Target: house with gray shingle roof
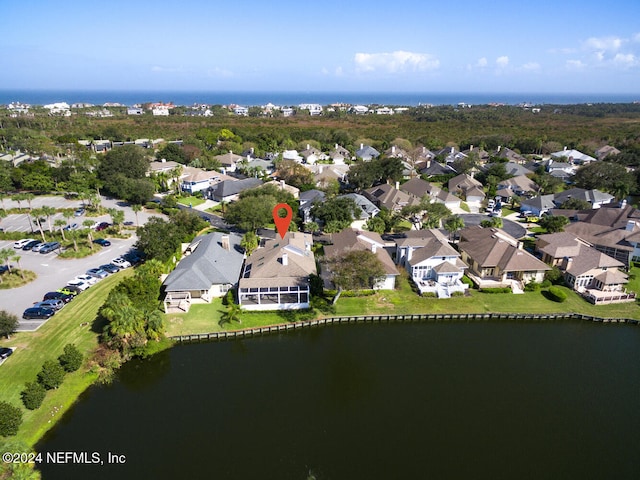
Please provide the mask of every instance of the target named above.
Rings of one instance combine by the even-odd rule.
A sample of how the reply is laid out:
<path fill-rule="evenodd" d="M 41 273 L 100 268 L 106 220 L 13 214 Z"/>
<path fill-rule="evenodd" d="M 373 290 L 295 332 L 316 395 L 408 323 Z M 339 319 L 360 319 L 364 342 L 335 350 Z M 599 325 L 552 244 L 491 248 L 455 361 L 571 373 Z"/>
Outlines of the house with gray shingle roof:
<path fill-rule="evenodd" d="M 360 148 L 356 152 L 356 157 L 365 161 L 369 161 L 373 159 L 377 158 L 381 155 L 376 149 L 368 145 L 361 144 Z"/>
<path fill-rule="evenodd" d="M 242 191 L 260 186 L 263 182 L 259 179 L 255 178 L 245 178 L 247 179 L 235 180 L 225 180 L 209 188 L 206 192 L 207 198 L 217 201 L 232 201 L 236 200 Z"/>
<path fill-rule="evenodd" d="M 233 288 L 237 285 L 244 260 L 244 250 L 240 246 L 241 236 L 234 234 L 226 234 L 218 232 L 214 232 L 203 236 L 196 237 L 185 250 L 184 256 L 178 263 L 176 267 L 166 278 L 163 283 L 162 289 L 165 294 L 164 303 L 166 313 L 176 308 L 187 312 L 192 303 L 210 303 L 213 298 L 224 296 L 229 289 Z"/>

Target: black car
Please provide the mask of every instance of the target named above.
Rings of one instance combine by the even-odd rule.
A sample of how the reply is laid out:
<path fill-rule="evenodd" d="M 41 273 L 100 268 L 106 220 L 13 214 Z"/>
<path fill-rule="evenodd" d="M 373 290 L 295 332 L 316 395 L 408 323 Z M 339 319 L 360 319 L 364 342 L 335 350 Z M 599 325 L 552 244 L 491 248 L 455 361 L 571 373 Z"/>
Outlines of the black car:
<path fill-rule="evenodd" d="M 33 307 L 31 308 L 27 308 L 23 313 L 22 319 L 48 319 L 56 313 L 53 309 L 38 307 Z"/>
<path fill-rule="evenodd" d="M 49 242 L 45 244 L 44 245 L 40 250 L 39 252 L 42 254 L 46 254 L 51 252 L 60 247 L 60 243 L 56 241 L 52 242 Z"/>
<path fill-rule="evenodd" d="M 61 300 L 66 303 L 68 303 L 73 299 L 73 295 L 66 294 L 61 292 L 48 292 L 43 296 L 43 301 L 46 300 Z"/>
<path fill-rule="evenodd" d="M 98 239 L 93 240 L 93 243 L 100 245 L 104 247 L 107 247 L 111 245 L 111 242 L 107 240 L 102 238 L 98 238 Z"/>
<path fill-rule="evenodd" d="M 2 347 L 0 349 L 0 359 L 5 359 L 10 356 L 13 352 L 12 348 Z"/>
<path fill-rule="evenodd" d="M 111 263 L 108 264 L 100 265 L 99 268 L 109 273 L 117 273 L 120 269 L 119 267 Z"/>
<path fill-rule="evenodd" d="M 26 251 L 31 250 L 32 250 L 32 248 L 42 243 L 41 241 L 37 240 L 33 240 L 31 241 L 22 247 L 22 249 Z"/>

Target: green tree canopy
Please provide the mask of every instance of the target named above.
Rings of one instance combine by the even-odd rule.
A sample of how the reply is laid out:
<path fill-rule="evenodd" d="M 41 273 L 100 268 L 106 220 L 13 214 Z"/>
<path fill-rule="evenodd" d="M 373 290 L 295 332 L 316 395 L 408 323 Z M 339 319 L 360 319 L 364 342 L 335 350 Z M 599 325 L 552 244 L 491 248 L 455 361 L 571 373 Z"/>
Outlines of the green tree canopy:
<path fill-rule="evenodd" d="M 629 174 L 623 165 L 617 163 L 601 161 L 603 162 L 593 162 L 579 168 L 574 177 L 574 182 L 576 186 L 587 189 L 596 189 L 608 192 L 620 198 L 624 198 L 631 192 L 637 189 L 636 182 L 634 176 Z"/>
<path fill-rule="evenodd" d="M 83 360 L 83 355 L 77 347 L 73 344 L 67 344 L 64 348 L 63 353 L 58 358 L 60 364 L 66 372 L 73 372 L 79 369 L 82 364 Z"/>
<path fill-rule="evenodd" d="M 552 215 L 547 215 L 540 218 L 539 225 L 547 230 L 548 233 L 555 233 L 564 231 L 564 227 L 569 224 L 569 220 L 567 217 L 559 215 L 560 216 Z"/>
<path fill-rule="evenodd" d="M 371 289 L 375 287 L 385 276 L 385 272 L 383 264 L 374 253 L 369 250 L 353 250 L 330 261 L 330 269 L 332 273 L 332 280 L 334 284 L 340 288 L 348 290 Z"/>
<path fill-rule="evenodd" d="M 314 204 L 311 210 L 311 215 L 321 221 L 325 227 L 325 231 L 327 231 L 327 226 L 331 224 L 330 230 L 336 232 L 348 227 L 352 223 L 354 219 L 359 218 L 360 209 L 352 198 L 346 197 L 334 197 L 323 202 Z"/>
<path fill-rule="evenodd" d="M 24 405 L 27 409 L 32 410 L 38 409 L 41 405 L 46 395 L 46 389 L 41 383 L 37 382 L 27 382 L 24 389 L 21 393 L 21 398 Z"/>
<path fill-rule="evenodd" d="M 65 374 L 65 370 L 60 364 L 60 363 L 54 360 L 48 360 L 43 363 L 41 370 L 38 374 L 38 382 L 42 384 L 45 389 L 49 390 L 58 388 L 63 382 Z"/>
<path fill-rule="evenodd" d="M 4 401 L 0 401 L 0 435 L 4 437 L 16 435 L 22 422 L 22 413 L 20 409 Z"/>
<path fill-rule="evenodd" d="M 18 317 L 14 314 L 5 310 L 0 310 L 0 336 L 4 336 L 9 340 L 10 335 L 14 333 L 19 325 L 19 321 Z"/>

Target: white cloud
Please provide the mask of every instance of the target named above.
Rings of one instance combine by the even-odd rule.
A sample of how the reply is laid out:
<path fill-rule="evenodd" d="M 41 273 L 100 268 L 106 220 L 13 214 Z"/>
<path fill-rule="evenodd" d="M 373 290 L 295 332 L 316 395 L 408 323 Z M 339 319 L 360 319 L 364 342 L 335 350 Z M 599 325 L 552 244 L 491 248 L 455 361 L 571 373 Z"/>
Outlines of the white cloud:
<path fill-rule="evenodd" d="M 354 59 L 357 71 L 364 72 L 383 71 L 391 73 L 399 73 L 407 71 L 422 71 L 433 70 L 439 68 L 440 64 L 439 60 L 434 56 L 430 54 L 401 51 L 386 53 L 356 53 Z"/>
<path fill-rule="evenodd" d="M 613 63 L 624 68 L 632 67 L 639 64 L 638 60 L 634 54 L 628 53 L 630 54 L 617 53 L 613 59 Z"/>
<path fill-rule="evenodd" d="M 635 42 L 639 42 L 640 44 L 640 32 L 635 34 L 634 34 L 632 38 L 632 40 Z"/>
<path fill-rule="evenodd" d="M 151 67 L 151 71 L 155 73 L 175 73 L 183 71 L 183 67 L 169 67 L 157 66 L 158 65 Z"/>
<path fill-rule="evenodd" d="M 487 67 L 488 63 L 488 61 L 486 57 L 483 57 L 477 60 L 476 66 L 480 68 L 484 68 Z"/>
<path fill-rule="evenodd" d="M 509 57 L 507 56 L 501 56 L 496 59 L 496 63 L 498 67 L 503 68 L 507 67 L 509 63 Z"/>
<path fill-rule="evenodd" d="M 591 37 L 585 41 L 585 47 L 590 50 L 603 51 L 614 52 L 618 50 L 623 46 L 624 40 L 618 37 Z"/>
<path fill-rule="evenodd" d="M 525 70 L 532 71 L 536 71 L 540 69 L 540 64 L 536 62 L 529 62 L 525 64 L 524 64 L 522 68 Z"/>
<path fill-rule="evenodd" d="M 566 62 L 566 66 L 571 69 L 582 69 L 586 67 L 586 63 L 585 65 L 581 60 L 577 60 L 573 59 L 575 60 L 567 60 Z"/>

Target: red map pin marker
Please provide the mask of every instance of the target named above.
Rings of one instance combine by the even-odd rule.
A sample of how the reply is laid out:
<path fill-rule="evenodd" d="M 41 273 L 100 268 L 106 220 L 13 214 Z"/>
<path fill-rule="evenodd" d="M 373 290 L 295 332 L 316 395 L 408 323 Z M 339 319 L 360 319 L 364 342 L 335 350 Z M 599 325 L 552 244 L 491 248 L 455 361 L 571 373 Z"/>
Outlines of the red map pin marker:
<path fill-rule="evenodd" d="M 292 210 L 290 206 L 286 203 L 279 203 L 274 207 L 273 212 L 273 216 L 274 222 L 276 226 L 277 231 L 283 240 L 287 231 L 292 219 Z M 286 210 L 287 213 L 285 217 L 279 217 L 278 212 L 283 209 Z"/>

